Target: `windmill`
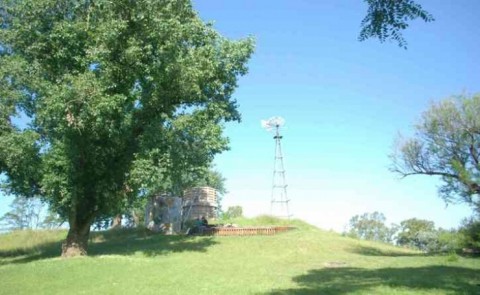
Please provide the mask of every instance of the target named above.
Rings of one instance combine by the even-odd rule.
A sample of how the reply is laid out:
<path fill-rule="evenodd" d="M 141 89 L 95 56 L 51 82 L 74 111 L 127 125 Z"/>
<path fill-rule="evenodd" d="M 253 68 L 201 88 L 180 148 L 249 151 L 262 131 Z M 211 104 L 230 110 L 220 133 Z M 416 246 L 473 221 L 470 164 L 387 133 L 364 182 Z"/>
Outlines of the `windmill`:
<path fill-rule="evenodd" d="M 262 127 L 268 131 L 274 133 L 275 147 L 274 167 L 272 184 L 271 203 L 271 215 L 288 219 L 290 218 L 289 205 L 289 200 L 287 196 L 287 187 L 285 175 L 285 171 L 281 146 L 281 139 L 284 137 L 280 135 L 280 129 L 285 124 L 285 120 L 281 117 L 272 117 L 267 120 L 261 120 Z"/>

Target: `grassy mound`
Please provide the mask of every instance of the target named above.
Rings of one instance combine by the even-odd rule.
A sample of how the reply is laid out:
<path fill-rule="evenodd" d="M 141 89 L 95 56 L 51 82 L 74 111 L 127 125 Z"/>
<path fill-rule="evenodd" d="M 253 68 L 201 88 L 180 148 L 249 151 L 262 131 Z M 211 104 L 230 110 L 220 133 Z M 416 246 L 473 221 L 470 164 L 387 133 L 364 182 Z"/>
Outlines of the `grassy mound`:
<path fill-rule="evenodd" d="M 235 218 L 218 221 L 218 223 L 225 224 L 234 224 L 245 227 L 252 226 L 290 226 L 305 230 L 310 229 L 317 229 L 317 228 L 299 219 L 285 220 L 287 219 L 281 219 L 271 216 L 265 215 L 261 215 L 253 218 L 244 218 L 246 217 Z"/>
<path fill-rule="evenodd" d="M 0 276 L 2 280 L 1 294 L 72 294 L 97 293 L 170 294 L 478 294 L 480 290 L 480 259 L 445 256 L 425 256 L 421 253 L 388 245 L 356 240 L 318 229 L 299 220 L 293 220 L 287 224 L 298 229 L 273 236 L 229 237 L 197 237 L 150 235 L 145 230 L 119 230 L 93 233 L 90 242 L 89 257 L 67 260 L 59 258 L 61 241 L 66 235 L 65 231 L 16 232 L 0 235 Z M 284 221 L 265 216 L 252 219 L 236 219 L 231 222 L 243 226 L 286 225 Z"/>

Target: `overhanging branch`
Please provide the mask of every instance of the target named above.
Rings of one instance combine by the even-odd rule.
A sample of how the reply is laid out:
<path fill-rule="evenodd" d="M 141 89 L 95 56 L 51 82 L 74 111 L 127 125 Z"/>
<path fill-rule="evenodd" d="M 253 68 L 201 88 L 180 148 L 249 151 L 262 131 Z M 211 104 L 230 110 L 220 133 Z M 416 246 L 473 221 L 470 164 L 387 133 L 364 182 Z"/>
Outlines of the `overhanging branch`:
<path fill-rule="evenodd" d="M 397 169 L 393 171 L 396 172 L 402 175 L 402 178 L 413 175 L 421 175 L 440 176 L 452 178 L 459 180 L 460 180 L 460 177 L 458 175 L 444 172 L 432 171 L 420 171 L 408 172 L 408 173 L 400 171 L 400 170 Z"/>

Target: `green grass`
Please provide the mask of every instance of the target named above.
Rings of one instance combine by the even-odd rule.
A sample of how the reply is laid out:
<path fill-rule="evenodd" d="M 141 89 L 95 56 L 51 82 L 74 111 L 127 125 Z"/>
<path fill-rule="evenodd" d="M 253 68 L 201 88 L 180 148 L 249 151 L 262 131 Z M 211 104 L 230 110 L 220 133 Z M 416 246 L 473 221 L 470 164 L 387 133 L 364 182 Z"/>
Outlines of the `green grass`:
<path fill-rule="evenodd" d="M 16 232 L 0 235 L 0 294 L 213 294 L 480 294 L 480 259 L 446 256 L 426 256 L 418 252 L 376 243 L 354 240 L 332 232 L 323 231 L 300 221 L 292 221 L 297 230 L 273 236 L 231 237 L 197 237 L 148 235 L 142 230 L 125 230 L 96 233 L 92 235 L 88 258 L 59 259 L 61 239 L 67 235 L 65 231 Z M 267 216 L 254 219 L 239 219 L 234 222 L 240 225 L 278 225 L 283 223 Z"/>

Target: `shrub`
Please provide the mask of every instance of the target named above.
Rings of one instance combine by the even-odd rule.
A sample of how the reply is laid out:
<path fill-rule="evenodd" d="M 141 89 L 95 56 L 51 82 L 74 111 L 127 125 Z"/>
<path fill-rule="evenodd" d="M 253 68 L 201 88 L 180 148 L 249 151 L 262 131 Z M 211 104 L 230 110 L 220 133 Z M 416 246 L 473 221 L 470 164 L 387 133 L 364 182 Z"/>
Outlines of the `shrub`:
<path fill-rule="evenodd" d="M 463 248 L 480 249 L 480 219 L 477 217 L 473 217 L 466 219 L 462 222 L 462 226 L 460 227 L 459 232 L 461 235 L 461 243 Z"/>

